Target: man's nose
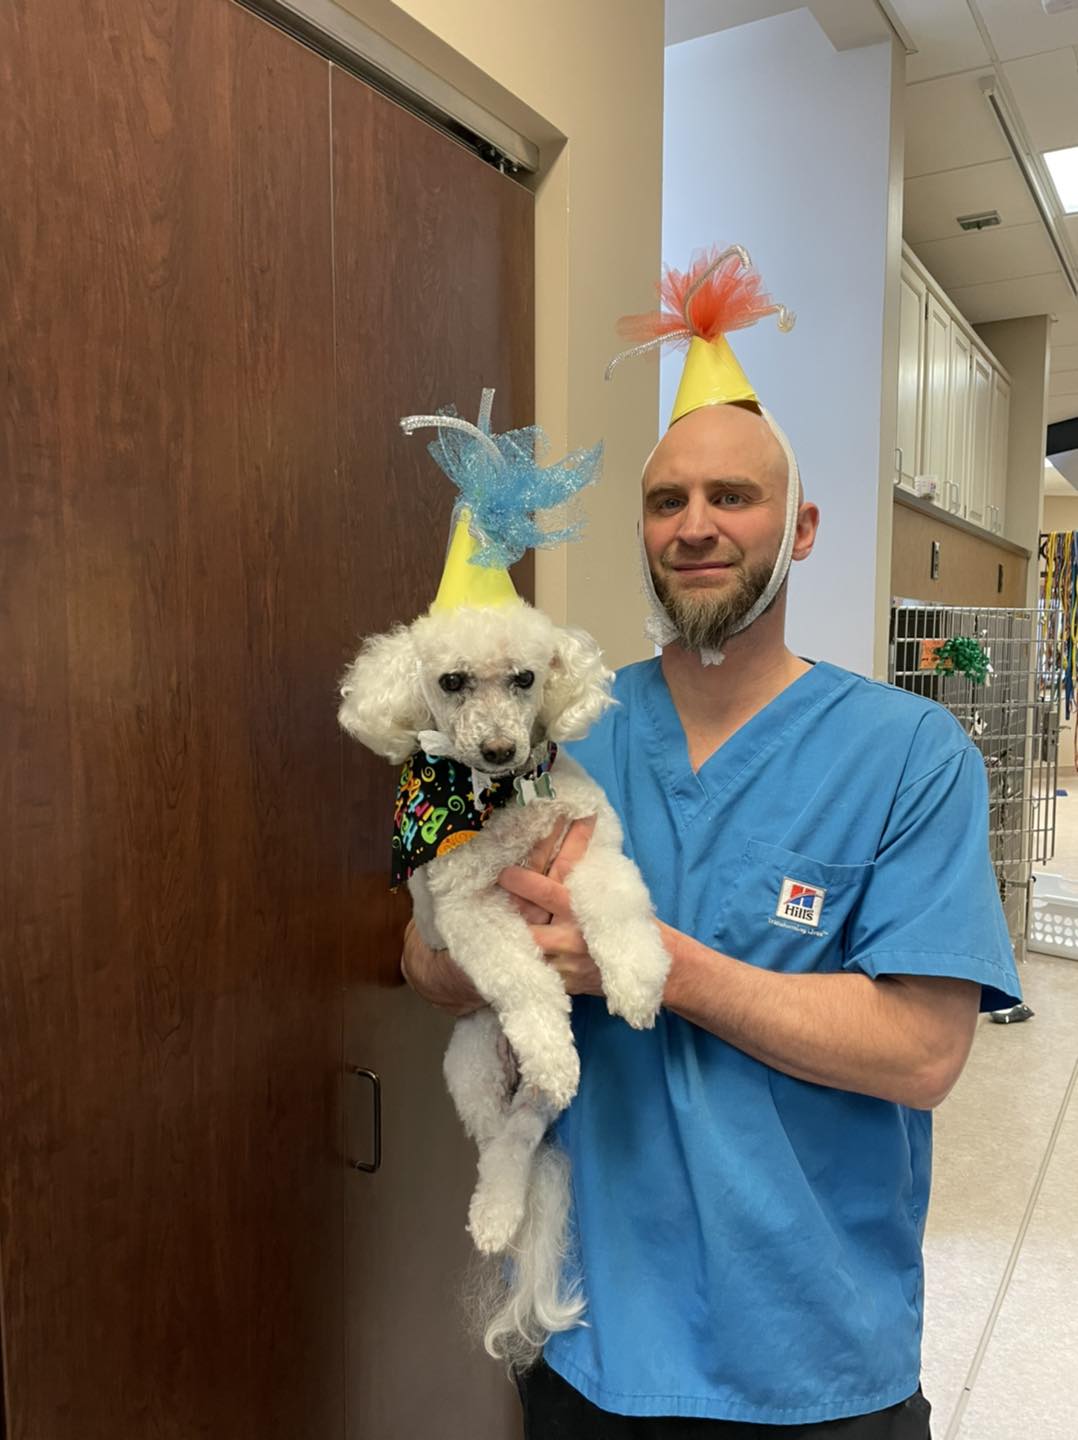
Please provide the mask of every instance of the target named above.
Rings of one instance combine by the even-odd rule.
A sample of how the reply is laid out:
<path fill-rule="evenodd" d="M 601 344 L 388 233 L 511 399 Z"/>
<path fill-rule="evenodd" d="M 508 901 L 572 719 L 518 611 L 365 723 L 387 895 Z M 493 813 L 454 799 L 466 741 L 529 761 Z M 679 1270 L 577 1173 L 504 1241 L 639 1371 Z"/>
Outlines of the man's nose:
<path fill-rule="evenodd" d="M 682 513 L 681 522 L 677 534 L 678 540 L 684 543 L 697 545 L 713 541 L 719 533 L 715 509 L 703 495 L 690 498 Z"/>

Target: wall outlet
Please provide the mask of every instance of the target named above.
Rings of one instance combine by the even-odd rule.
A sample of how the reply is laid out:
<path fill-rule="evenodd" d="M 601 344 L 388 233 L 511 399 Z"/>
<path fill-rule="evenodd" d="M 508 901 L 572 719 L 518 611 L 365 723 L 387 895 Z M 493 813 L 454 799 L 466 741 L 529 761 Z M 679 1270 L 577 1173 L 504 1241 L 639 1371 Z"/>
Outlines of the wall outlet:
<path fill-rule="evenodd" d="M 940 561 L 940 542 L 936 541 L 931 541 L 930 579 L 935 580 L 939 578 Z"/>

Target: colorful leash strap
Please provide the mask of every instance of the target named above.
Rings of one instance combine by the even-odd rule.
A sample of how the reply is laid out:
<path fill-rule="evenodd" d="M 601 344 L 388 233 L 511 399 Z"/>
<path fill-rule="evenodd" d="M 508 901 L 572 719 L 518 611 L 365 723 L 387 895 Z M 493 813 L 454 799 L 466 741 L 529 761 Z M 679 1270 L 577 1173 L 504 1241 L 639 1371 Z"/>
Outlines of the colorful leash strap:
<path fill-rule="evenodd" d="M 1044 538 L 1044 572 L 1043 599 L 1046 606 L 1058 604 L 1062 617 L 1061 636 L 1058 653 L 1051 653 L 1057 648 L 1050 643 L 1046 657 L 1047 664 L 1060 673 L 1065 700 L 1065 718 L 1069 720 L 1074 706 L 1076 667 L 1078 663 L 1078 532 L 1074 531 L 1049 532 Z"/>

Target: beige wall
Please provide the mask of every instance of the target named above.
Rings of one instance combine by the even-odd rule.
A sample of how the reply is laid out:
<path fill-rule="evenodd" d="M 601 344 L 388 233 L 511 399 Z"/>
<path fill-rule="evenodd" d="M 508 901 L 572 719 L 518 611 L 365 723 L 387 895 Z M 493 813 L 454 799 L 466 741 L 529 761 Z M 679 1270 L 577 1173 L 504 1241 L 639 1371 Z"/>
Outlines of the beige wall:
<path fill-rule="evenodd" d="M 893 515 L 891 571 L 893 595 L 937 605 L 1026 607 L 1028 559 L 959 528 L 935 514 L 925 514 L 896 501 Z M 934 580 L 931 575 L 931 542 L 939 543 L 939 574 Z"/>
<path fill-rule="evenodd" d="M 1044 532 L 1078 530 L 1078 493 L 1072 497 L 1045 495 L 1043 503 L 1043 515 L 1042 528 Z"/>
<path fill-rule="evenodd" d="M 609 385 L 602 380 L 605 363 L 620 346 L 614 329 L 619 315 L 650 306 L 660 266 L 663 50 L 663 0 L 544 0 L 336 0 L 339 4 L 538 145 L 542 159 L 536 179 L 536 416 L 556 450 L 606 441 L 605 477 L 587 499 L 589 522 L 583 542 L 537 557 L 537 602 L 554 617 L 592 630 L 615 665 L 652 653 L 641 632 L 644 609 L 638 583 L 635 539 L 640 468 L 658 433 L 658 366 L 644 363 L 625 367 Z"/>

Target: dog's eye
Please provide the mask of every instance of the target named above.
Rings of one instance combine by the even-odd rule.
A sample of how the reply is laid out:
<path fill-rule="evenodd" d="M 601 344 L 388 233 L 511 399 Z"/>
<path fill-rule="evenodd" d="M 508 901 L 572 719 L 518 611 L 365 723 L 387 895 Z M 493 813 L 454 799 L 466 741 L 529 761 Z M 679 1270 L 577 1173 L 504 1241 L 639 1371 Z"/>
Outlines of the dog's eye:
<path fill-rule="evenodd" d="M 459 691 L 463 688 L 466 679 L 465 675 L 459 672 L 450 672 L 440 676 L 439 680 L 439 684 L 443 691 L 450 693 L 454 693 Z"/>
<path fill-rule="evenodd" d="M 517 672 L 512 678 L 511 685 L 522 690 L 527 690 L 533 685 L 535 677 L 533 672 L 529 670 L 524 670 Z"/>

